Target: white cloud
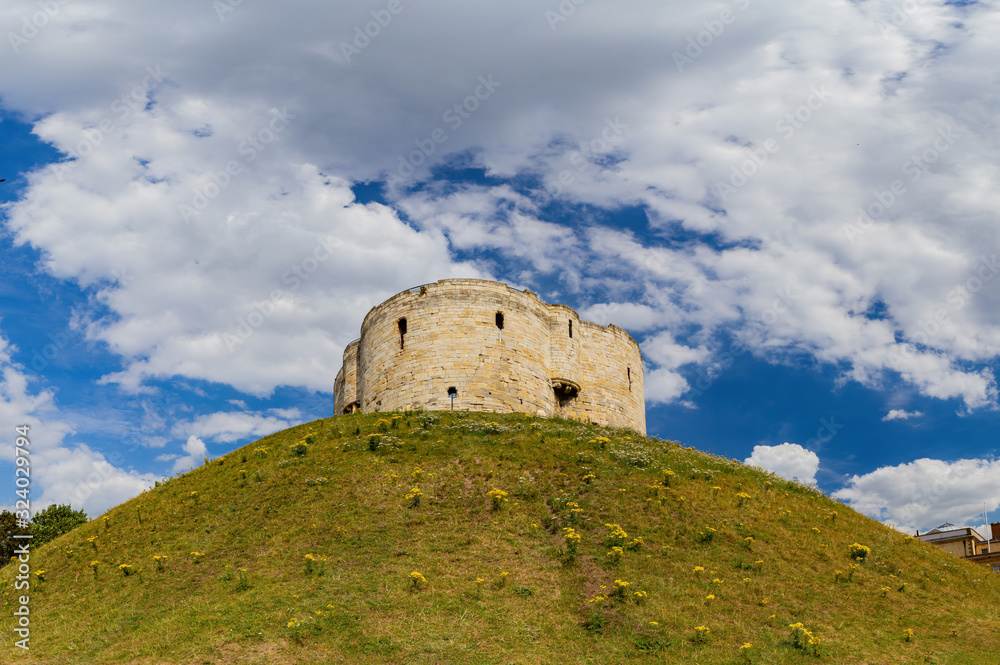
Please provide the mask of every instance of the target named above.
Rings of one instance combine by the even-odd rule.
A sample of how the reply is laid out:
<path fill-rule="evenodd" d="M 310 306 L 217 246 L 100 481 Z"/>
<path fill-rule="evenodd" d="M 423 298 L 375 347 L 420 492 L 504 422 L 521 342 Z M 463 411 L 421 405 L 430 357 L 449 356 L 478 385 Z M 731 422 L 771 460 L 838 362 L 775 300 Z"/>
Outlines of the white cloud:
<path fill-rule="evenodd" d="M 293 407 L 288 408 L 272 408 L 267 411 L 268 415 L 272 417 L 285 419 L 297 422 L 302 420 L 303 415 L 300 409 Z"/>
<path fill-rule="evenodd" d="M 891 409 L 882 419 L 882 421 L 905 420 L 913 418 L 922 417 L 924 414 L 920 411 L 907 411 L 904 409 Z"/>
<path fill-rule="evenodd" d="M 673 402 L 687 392 L 689 385 L 685 378 L 678 373 L 667 369 L 647 369 L 644 373 L 644 387 L 646 404 L 657 404 Z"/>
<path fill-rule="evenodd" d="M 587 243 L 579 235 L 579 230 L 539 219 L 535 204 L 506 186 L 491 188 L 475 186 L 460 187 L 456 192 L 450 187 L 430 187 L 398 201 L 399 208 L 424 231 L 440 237 L 447 236 L 450 246 L 465 251 L 496 250 L 515 266 L 528 268 L 530 274 L 558 274 L 561 281 L 578 288 L 584 277 L 581 268 L 587 257 Z"/>
<path fill-rule="evenodd" d="M 992 513 L 1000 506 L 1000 490 L 996 482 L 1000 468 L 1000 460 L 964 459 L 951 462 L 941 460 L 922 458 L 906 464 L 881 467 L 867 474 L 850 476 L 844 488 L 833 493 L 834 498 L 848 501 L 855 510 L 886 523 L 893 523 L 897 528 L 912 533 L 916 529 L 924 531 L 946 522 L 962 525 L 980 524 L 984 506 Z"/>
<path fill-rule="evenodd" d="M 137 495 L 151 486 L 160 477 L 151 473 L 140 474 L 120 467 L 126 461 L 123 455 L 115 453 L 106 455 L 83 444 L 52 449 L 34 459 L 38 472 L 38 481 L 43 490 L 35 511 L 50 503 L 68 503 L 79 510 L 82 506 L 92 517 Z M 48 420 L 39 426 L 43 428 L 51 424 Z"/>
<path fill-rule="evenodd" d="M 691 348 L 677 343 L 669 333 L 663 332 L 644 340 L 641 346 L 645 357 L 655 364 L 657 368 L 645 371 L 644 384 L 646 401 L 651 404 L 672 402 L 684 394 L 690 387 L 685 378 L 675 371 L 679 367 L 704 360 L 708 354 L 705 348 Z"/>
<path fill-rule="evenodd" d="M 815 453 L 797 444 L 786 442 L 777 446 L 755 445 L 750 457 L 743 460 L 746 465 L 759 466 L 789 480 L 797 480 L 805 484 L 811 485 L 816 483 L 815 476 L 819 468 L 819 458 Z"/>
<path fill-rule="evenodd" d="M 644 355 L 659 366 L 674 368 L 689 364 L 700 362 L 706 359 L 708 353 L 705 348 L 693 348 L 677 343 L 671 334 L 664 332 L 654 336 L 644 339 L 643 346 Z"/>
<path fill-rule="evenodd" d="M 233 442 L 248 436 L 262 437 L 298 424 L 300 413 L 298 409 L 279 409 L 275 415 L 266 415 L 248 412 L 218 412 L 199 416 L 193 422 L 178 423 L 174 428 L 175 435 L 180 436 L 188 435 L 221 442 Z"/>
<path fill-rule="evenodd" d="M 580 314 L 582 318 L 602 325 L 613 324 L 626 329 L 633 333 L 642 332 L 659 328 L 662 323 L 660 316 L 656 309 L 648 305 L 628 302 L 610 302 L 595 304 L 581 309 Z"/>
<path fill-rule="evenodd" d="M 340 46 L 371 18 L 368 9 L 348 3 L 243 3 L 222 20 L 204 2 L 177 0 L 168 6 L 73 0 L 0 71 L 0 96 L 6 109 L 36 119 L 35 133 L 64 152 L 82 154 L 70 169 L 46 168 L 32 177 L 25 197 L 6 209 L 16 238 L 40 249 L 49 273 L 95 287 L 110 316 L 84 321 L 89 336 L 121 356 L 126 369 L 108 379 L 138 390 L 149 377 L 179 376 L 218 381 L 261 396 L 284 384 L 323 391 L 368 308 L 401 289 L 447 276 L 501 276 L 530 285 L 546 275 L 586 304 L 591 316 L 614 316 L 653 339 L 664 330 L 709 363 L 730 336 L 769 360 L 802 354 L 846 369 L 844 376 L 870 386 L 896 375 L 928 397 L 961 400 L 970 409 L 997 403 L 997 385 L 989 364 L 1000 354 L 1000 293 L 997 266 L 1000 144 L 992 118 L 1000 15 L 981 2 L 965 6 L 926 3 L 902 27 L 880 30 L 892 10 L 886 3 L 748 3 L 700 55 L 678 71 L 674 58 L 717 12 L 699 3 L 635 1 L 584 4 L 554 29 L 536 2 L 411 4 L 348 62 Z M 426 183 L 430 170 L 460 156 L 460 164 L 538 184 L 531 198 L 506 186 Z M 354 203 L 349 186 L 398 173 L 400 163 L 417 165 L 408 181 L 421 189 L 388 188 L 395 209 Z M 679 399 L 689 387 L 670 357 L 647 374 L 653 402 Z M 8 0 L 0 11 L 0 24 L 15 32 L 38 9 L 35 0 Z M 591 210 L 626 211 L 644 209 L 651 232 L 626 230 Z M 576 226 L 555 225 L 542 205 L 548 200 L 573 205 Z M 469 98 L 476 108 L 462 117 L 447 112 Z M 205 209 L 185 220 L 178 206 L 201 207 Z M 83 34 L 90 48 L 69 48 Z"/>
<path fill-rule="evenodd" d="M 201 466 L 208 455 L 207 447 L 205 443 L 196 436 L 191 435 L 181 447 L 186 454 L 182 456 L 168 455 L 164 455 L 157 458 L 158 460 L 167 461 L 174 458 L 173 473 L 182 473 L 193 467 Z"/>
<path fill-rule="evenodd" d="M 12 479 L 15 441 L 14 425 L 27 425 L 30 444 L 32 506 L 34 513 L 52 504 L 69 504 L 75 509 L 83 509 L 93 517 L 138 494 L 154 483 L 156 475 L 139 473 L 124 467 L 126 459 L 116 451 L 106 455 L 82 443 L 70 444 L 65 440 L 75 432 L 73 424 L 63 419 L 51 391 L 33 391 L 29 384 L 29 378 L 18 366 L 11 364 L 9 342 L 0 335 L 0 422 L 7 424 L 0 434 L 0 467 L 4 468 L 4 475 Z M 14 506 L 0 506 L 0 509 L 12 510 Z"/>
<path fill-rule="evenodd" d="M 99 298 L 119 316 L 90 322 L 87 333 L 127 359 L 127 368 L 109 379 L 137 389 L 145 378 L 178 375 L 228 383 L 246 392 L 266 396 L 280 383 L 329 391 L 331 368 L 338 366 L 343 345 L 356 337 L 363 316 L 371 306 L 403 288 L 447 276 L 478 276 L 475 270 L 452 266 L 445 246 L 430 235 L 417 234 L 383 206 L 356 206 L 344 182 L 322 176 L 314 166 L 289 167 L 270 187 L 250 177 L 235 181 L 225 193 L 245 197 L 241 204 L 215 206 L 187 225 L 179 218 L 176 206 L 198 186 L 200 174 L 178 175 L 177 187 L 143 181 L 129 184 L 130 175 L 106 177 L 104 167 L 130 170 L 127 150 L 100 163 L 86 160 L 69 176 L 72 181 L 60 184 L 54 167 L 37 176 L 38 185 L 11 215 L 11 225 L 26 240 L 46 249 L 52 272 L 88 283 L 121 271 L 130 279 L 100 289 Z M 77 226 L 106 208 L 101 226 L 85 230 Z M 196 138 L 175 134 L 168 139 L 177 151 Z"/>

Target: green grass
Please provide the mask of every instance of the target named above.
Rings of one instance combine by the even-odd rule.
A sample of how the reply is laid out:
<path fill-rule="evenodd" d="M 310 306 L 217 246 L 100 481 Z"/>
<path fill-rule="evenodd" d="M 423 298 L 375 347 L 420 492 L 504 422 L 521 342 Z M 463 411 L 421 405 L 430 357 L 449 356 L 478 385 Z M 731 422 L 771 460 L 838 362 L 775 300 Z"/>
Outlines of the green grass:
<path fill-rule="evenodd" d="M 1000 587 L 997 576 L 882 526 L 802 485 L 673 443 L 570 421 L 490 414 L 414 412 L 347 416 L 317 421 L 270 436 L 152 489 L 31 554 L 32 569 L 47 571 L 44 581 L 32 580 L 30 653 L 13 647 L 14 565 L 0 569 L 2 600 L 0 662 L 21 663 L 361 663 L 800 663 L 814 660 L 795 644 L 790 624 L 801 622 L 818 641 L 819 661 L 834 663 L 972 663 L 1000 650 Z M 850 547 L 855 541 L 871 548 L 867 558 L 851 569 Z M 579 536 L 576 556 L 568 554 L 566 528 Z M 695 637 L 697 625 L 709 629 L 702 640 Z M 616 597 L 616 580 L 630 583 Z M 612 538 L 613 524 L 628 535 Z M 167 556 L 158 571 L 154 556 Z"/>

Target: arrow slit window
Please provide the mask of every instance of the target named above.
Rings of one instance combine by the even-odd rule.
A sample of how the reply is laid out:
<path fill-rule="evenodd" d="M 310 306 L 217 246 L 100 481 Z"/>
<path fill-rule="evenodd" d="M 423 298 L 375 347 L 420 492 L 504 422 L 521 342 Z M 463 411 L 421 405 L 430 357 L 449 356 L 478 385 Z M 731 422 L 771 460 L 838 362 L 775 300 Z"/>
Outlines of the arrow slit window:
<path fill-rule="evenodd" d="M 405 336 L 407 332 L 407 322 L 406 318 L 400 318 L 397 323 L 399 336 L 400 350 L 404 349 L 405 343 Z"/>

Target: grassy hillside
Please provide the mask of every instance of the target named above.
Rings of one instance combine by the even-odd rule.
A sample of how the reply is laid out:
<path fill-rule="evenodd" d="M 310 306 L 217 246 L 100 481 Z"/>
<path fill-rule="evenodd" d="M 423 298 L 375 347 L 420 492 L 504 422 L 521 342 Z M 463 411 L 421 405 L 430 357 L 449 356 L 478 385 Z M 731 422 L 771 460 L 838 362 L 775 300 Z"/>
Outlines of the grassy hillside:
<path fill-rule="evenodd" d="M 31 589 L 31 652 L 13 648 L 14 565 L 0 569 L 2 600 L 0 662 L 21 663 L 719 663 L 797 663 L 818 661 L 834 663 L 973 663 L 1000 651 L 1000 578 L 878 524 L 811 490 L 735 462 L 668 442 L 568 421 L 458 412 L 354 415 L 322 420 L 275 434 L 162 484 L 33 553 L 33 571 L 46 571 Z M 865 559 L 851 559 L 854 542 L 870 549 Z"/>

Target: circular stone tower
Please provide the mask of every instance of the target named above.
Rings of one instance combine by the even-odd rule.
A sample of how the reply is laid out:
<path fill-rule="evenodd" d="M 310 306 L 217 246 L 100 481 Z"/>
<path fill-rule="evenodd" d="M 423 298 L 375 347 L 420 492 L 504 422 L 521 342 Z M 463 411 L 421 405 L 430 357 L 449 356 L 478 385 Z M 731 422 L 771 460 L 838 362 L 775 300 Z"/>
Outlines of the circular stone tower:
<path fill-rule="evenodd" d="M 642 354 L 635 340 L 623 329 L 580 320 L 576 312 L 567 306 L 546 304 L 530 291 L 521 292 L 502 283 L 473 279 L 447 279 L 399 293 L 373 309 L 365 316 L 360 337 L 345 348 L 343 366 L 337 375 L 334 390 L 334 414 L 415 409 L 485 411 L 568 417 L 611 426 L 628 427 L 645 434 Z"/>

